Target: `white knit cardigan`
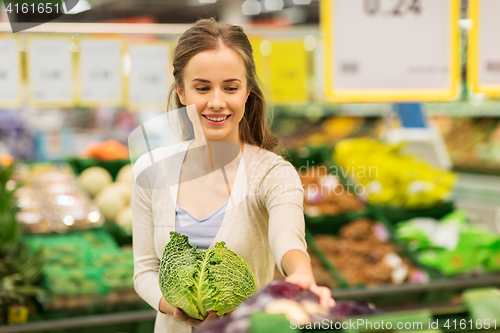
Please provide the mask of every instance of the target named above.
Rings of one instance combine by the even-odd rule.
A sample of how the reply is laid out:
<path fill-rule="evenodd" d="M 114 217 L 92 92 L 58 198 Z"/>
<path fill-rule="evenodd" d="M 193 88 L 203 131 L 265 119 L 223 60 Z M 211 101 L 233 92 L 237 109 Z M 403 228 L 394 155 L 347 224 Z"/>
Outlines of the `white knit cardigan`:
<path fill-rule="evenodd" d="M 285 253 L 293 249 L 298 249 L 306 252 L 305 229 L 303 211 L 303 201 L 304 193 L 299 176 L 291 164 L 278 155 L 251 145 L 245 144 L 232 189 L 229 204 L 220 228 L 210 248 L 214 248 L 216 242 L 224 241 L 229 249 L 233 250 L 246 261 L 256 277 L 258 288 L 265 286 L 273 279 L 275 261 L 282 272 L 281 261 Z M 133 279 L 136 292 L 158 312 L 155 325 L 155 332 L 164 332 L 186 333 L 191 332 L 191 327 L 171 316 L 158 311 L 160 300 L 162 296 L 158 281 L 158 272 L 163 251 L 170 238 L 170 232 L 175 230 L 175 206 L 177 194 L 177 186 L 165 186 L 165 175 L 180 167 L 182 160 L 165 160 L 159 163 L 158 172 L 153 176 L 149 176 L 149 186 L 139 186 L 134 182 L 132 189 L 134 273 Z M 149 154 L 141 157 L 134 165 L 134 177 L 150 165 L 150 157 L 158 161 L 163 157 L 187 149 L 187 144 L 181 144 L 174 148 L 158 149 Z"/>

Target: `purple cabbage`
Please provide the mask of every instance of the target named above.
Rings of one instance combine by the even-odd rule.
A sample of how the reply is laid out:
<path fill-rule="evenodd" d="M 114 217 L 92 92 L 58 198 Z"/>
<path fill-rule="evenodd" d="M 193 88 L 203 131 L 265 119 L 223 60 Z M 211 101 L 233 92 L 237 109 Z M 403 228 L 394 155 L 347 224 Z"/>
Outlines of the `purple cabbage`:
<path fill-rule="evenodd" d="M 338 301 L 335 306 L 326 311 L 324 310 L 320 312 L 316 311 L 310 312 L 311 308 L 320 308 L 319 303 L 319 298 L 309 290 L 305 290 L 294 284 L 282 281 L 272 281 L 271 283 L 246 300 L 229 316 L 218 318 L 212 323 L 204 325 L 197 330 L 197 333 L 246 333 L 250 332 L 250 316 L 255 313 L 267 311 L 265 310 L 272 302 L 280 299 L 284 299 L 297 302 L 297 306 L 301 307 L 310 317 L 312 321 L 319 321 L 326 319 L 336 321 L 340 321 L 347 317 L 373 314 L 379 312 L 367 303 L 363 302 L 345 301 Z"/>

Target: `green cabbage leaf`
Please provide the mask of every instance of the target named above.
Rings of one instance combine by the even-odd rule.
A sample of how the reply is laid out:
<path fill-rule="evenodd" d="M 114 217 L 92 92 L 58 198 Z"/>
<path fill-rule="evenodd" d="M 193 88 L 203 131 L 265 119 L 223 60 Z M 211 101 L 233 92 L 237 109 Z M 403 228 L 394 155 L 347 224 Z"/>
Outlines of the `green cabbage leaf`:
<path fill-rule="evenodd" d="M 159 285 L 165 299 L 174 308 L 179 307 L 188 316 L 202 320 L 212 311 L 216 311 L 218 315 L 222 315 L 233 310 L 247 298 L 256 292 L 257 286 L 256 279 L 247 263 L 233 251 L 227 248 L 224 242 L 218 242 L 214 249 L 196 251 L 197 247 L 189 244 L 188 237 L 172 231 L 169 243 L 166 246 L 163 253 L 159 271 Z"/>

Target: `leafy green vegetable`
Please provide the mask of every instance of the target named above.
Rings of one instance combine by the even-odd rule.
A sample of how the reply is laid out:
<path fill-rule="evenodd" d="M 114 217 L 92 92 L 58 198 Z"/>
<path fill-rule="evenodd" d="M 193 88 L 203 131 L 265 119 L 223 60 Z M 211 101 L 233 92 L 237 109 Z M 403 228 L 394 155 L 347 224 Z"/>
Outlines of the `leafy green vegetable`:
<path fill-rule="evenodd" d="M 172 231 L 170 241 L 165 247 L 162 258 L 159 271 L 159 280 L 160 288 L 164 297 L 171 306 L 180 308 L 189 316 L 202 320 L 212 311 L 217 311 L 217 315 L 222 315 L 233 310 L 243 301 L 254 293 L 257 287 L 256 279 L 246 262 L 234 252 L 226 247 L 224 242 L 217 243 L 214 249 L 196 251 L 197 247 L 189 244 L 188 237 Z"/>

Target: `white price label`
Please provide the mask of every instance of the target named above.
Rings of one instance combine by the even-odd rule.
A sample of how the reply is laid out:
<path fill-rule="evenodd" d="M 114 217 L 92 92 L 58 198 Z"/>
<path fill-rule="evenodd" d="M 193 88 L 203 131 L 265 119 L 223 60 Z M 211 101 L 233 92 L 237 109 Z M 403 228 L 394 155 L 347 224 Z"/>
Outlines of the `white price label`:
<path fill-rule="evenodd" d="M 98 105 L 117 106 L 121 106 L 123 97 L 123 81 L 121 73 L 121 65 L 122 45 L 121 41 L 111 39 L 105 40 L 84 39 L 80 41 L 79 56 L 79 88 L 80 104 L 87 106 Z"/>
<path fill-rule="evenodd" d="M 18 52 L 18 43 L 16 38 L 0 38 L 0 109 L 2 106 L 11 107 L 19 106 L 20 102 L 20 66 Z"/>
<path fill-rule="evenodd" d="M 168 91 L 173 81 L 173 78 L 170 67 L 171 59 L 169 46 L 165 43 L 152 43 L 150 44 L 135 44 L 129 45 L 129 50 L 131 61 L 131 70 L 129 78 L 129 103 L 133 108 L 142 105 L 155 105 L 161 107 L 165 107 L 168 99 Z"/>
<path fill-rule="evenodd" d="M 458 22 L 460 13 L 459 0 L 322 0 L 321 13 L 321 24 L 324 38 L 326 70 L 325 75 L 326 96 L 329 100 L 341 102 L 443 101 L 456 98 L 460 79 L 458 46 L 459 36 Z"/>
<path fill-rule="evenodd" d="M 469 87 L 476 93 L 484 93 L 493 96 L 500 96 L 500 44 L 497 39 L 500 33 L 500 1 L 496 0 L 469 0 L 469 18 L 472 19 L 473 24 L 469 33 L 468 54 L 468 79 L 467 77 Z"/>
<path fill-rule="evenodd" d="M 35 106 L 69 106 L 73 105 L 73 94 L 74 90 L 73 71 L 73 63 L 72 54 L 69 47 L 70 42 L 69 39 L 59 38 L 33 38 L 28 43 L 29 47 L 28 62 L 29 74 L 30 102 Z"/>

